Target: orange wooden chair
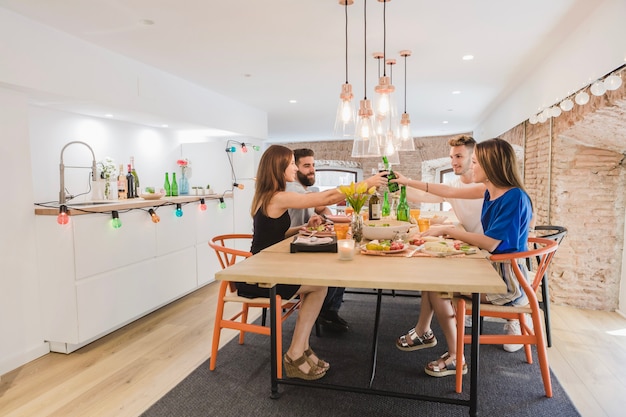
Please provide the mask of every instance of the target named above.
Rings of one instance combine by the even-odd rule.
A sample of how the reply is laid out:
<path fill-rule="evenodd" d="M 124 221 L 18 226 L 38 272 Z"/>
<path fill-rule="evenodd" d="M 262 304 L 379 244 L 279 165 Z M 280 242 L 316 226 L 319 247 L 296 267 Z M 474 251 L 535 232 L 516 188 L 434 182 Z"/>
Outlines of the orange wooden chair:
<path fill-rule="evenodd" d="M 529 300 L 529 304 L 525 306 L 501 306 L 485 303 L 480 303 L 480 317 L 494 317 L 519 320 L 522 335 L 507 335 L 503 334 L 485 335 L 480 335 L 480 344 L 524 344 L 527 363 L 532 364 L 532 358 L 530 345 L 536 345 L 546 397 L 552 397 L 552 390 L 546 345 L 542 323 L 541 312 L 536 293 L 547 269 L 558 247 L 558 242 L 550 239 L 540 238 L 528 238 L 529 246 L 536 248 L 523 252 L 493 255 L 489 259 L 495 262 L 510 262 L 516 276 Z M 456 299 L 457 303 L 457 354 L 463 354 L 464 344 L 471 344 L 471 335 L 465 335 L 464 319 L 466 314 L 472 314 L 472 301 L 461 297 Z M 524 278 L 517 262 L 525 262 L 525 258 L 535 258 L 539 259 L 537 267 L 533 271 L 535 275 L 530 283 Z M 462 393 L 462 366 L 458 366 L 456 374 L 456 393 Z M 533 328 L 529 327 L 526 322 L 525 314 L 531 314 Z"/>
<path fill-rule="evenodd" d="M 239 344 L 244 344 L 245 332 L 270 335 L 270 328 L 262 325 L 247 323 L 249 308 L 254 307 L 265 309 L 270 309 L 270 298 L 249 298 L 238 296 L 235 282 L 222 280 L 218 294 L 210 362 L 210 370 L 215 370 L 221 332 L 224 328 L 239 330 Z M 239 261 L 252 256 L 251 252 L 228 247 L 227 242 L 232 244 L 236 241 L 246 242 L 248 246 L 252 238 L 252 234 L 228 234 L 216 236 L 209 242 L 209 246 L 213 248 L 223 270 Z M 282 321 L 291 315 L 299 307 L 300 299 L 282 300 L 278 294 L 276 300 L 276 305 L 282 307 L 282 314 L 277 314 L 277 360 L 278 377 L 282 378 Z M 242 308 L 229 318 L 224 318 L 225 303 L 240 303 Z"/>

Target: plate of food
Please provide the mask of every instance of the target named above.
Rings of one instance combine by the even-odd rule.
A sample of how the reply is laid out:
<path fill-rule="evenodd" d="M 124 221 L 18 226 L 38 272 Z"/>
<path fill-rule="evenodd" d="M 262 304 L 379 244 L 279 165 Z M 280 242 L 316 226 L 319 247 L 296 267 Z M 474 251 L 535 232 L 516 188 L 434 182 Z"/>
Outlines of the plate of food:
<path fill-rule="evenodd" d="M 403 252 L 410 246 L 402 242 L 386 240 L 373 240 L 365 245 L 361 245 L 361 250 L 366 254 L 393 254 Z"/>
<path fill-rule="evenodd" d="M 430 241 L 424 242 L 423 247 L 421 251 L 432 256 L 443 257 L 453 255 L 465 254 L 467 255 L 477 253 L 477 248 L 474 247 L 464 242 L 456 240 L 446 239 L 435 241 Z"/>
<path fill-rule="evenodd" d="M 335 231 L 334 233 L 332 226 L 333 225 L 325 224 L 315 227 L 304 226 L 299 230 L 299 234 L 305 236 L 309 236 L 313 235 L 319 237 L 330 237 L 335 235 Z"/>

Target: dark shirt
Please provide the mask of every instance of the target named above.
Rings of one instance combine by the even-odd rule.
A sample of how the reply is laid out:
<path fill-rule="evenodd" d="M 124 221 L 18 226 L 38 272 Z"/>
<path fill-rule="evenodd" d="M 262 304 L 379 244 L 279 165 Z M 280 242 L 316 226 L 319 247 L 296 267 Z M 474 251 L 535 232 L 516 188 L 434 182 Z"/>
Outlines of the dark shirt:
<path fill-rule="evenodd" d="M 290 217 L 288 211 L 286 211 L 278 218 L 271 218 L 263 214 L 260 208 L 255 214 L 253 220 L 253 237 L 251 247 L 251 253 L 255 254 L 266 248 L 275 244 L 285 239 L 285 234 L 290 226 Z"/>

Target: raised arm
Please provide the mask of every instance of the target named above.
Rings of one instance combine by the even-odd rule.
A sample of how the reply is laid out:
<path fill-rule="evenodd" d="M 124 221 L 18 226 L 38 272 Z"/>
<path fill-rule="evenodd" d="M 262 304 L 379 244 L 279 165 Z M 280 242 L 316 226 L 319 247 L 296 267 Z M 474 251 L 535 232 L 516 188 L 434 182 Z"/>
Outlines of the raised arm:
<path fill-rule="evenodd" d="M 405 185 L 409 187 L 445 198 L 472 199 L 477 199 L 484 198 L 484 195 L 486 187 L 482 184 L 475 184 L 471 186 L 460 188 L 452 187 L 444 184 L 436 183 L 429 183 L 410 179 L 395 170 L 394 172 L 398 178 L 391 181 L 401 185 Z"/>

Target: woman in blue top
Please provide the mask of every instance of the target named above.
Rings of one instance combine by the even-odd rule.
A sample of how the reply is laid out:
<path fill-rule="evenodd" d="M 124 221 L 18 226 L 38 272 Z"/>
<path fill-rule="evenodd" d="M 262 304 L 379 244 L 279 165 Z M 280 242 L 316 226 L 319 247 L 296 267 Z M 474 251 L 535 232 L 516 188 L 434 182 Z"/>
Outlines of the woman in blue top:
<path fill-rule="evenodd" d="M 290 228 L 289 208 L 301 209 L 335 204 L 346 199 L 337 188 L 321 192 L 303 194 L 285 191 L 287 182 L 295 181 L 298 168 L 295 163 L 294 154 L 289 148 L 279 145 L 272 145 L 264 153 L 259 162 L 251 211 L 254 225 L 251 252 L 254 254 L 297 233 L 300 227 Z M 276 292 L 286 299 L 299 295 L 301 302 L 290 346 L 284 356 L 285 369 L 287 377 L 314 380 L 324 376 L 330 365 L 316 356 L 309 346 L 309 337 L 326 295 L 327 287 L 304 285 L 278 285 Z M 269 297 L 269 289 L 245 283 L 237 283 L 238 295 L 246 297 Z M 380 173 L 365 180 L 369 188 L 386 184 L 386 178 Z M 308 226 L 318 226 L 321 221 L 319 216 L 312 216 Z"/>
<path fill-rule="evenodd" d="M 420 236 L 443 236 L 463 241 L 494 254 L 526 251 L 528 235 L 532 217 L 532 202 L 523 187 L 514 150 L 509 143 L 501 139 L 492 139 L 476 144 L 472 160 L 474 182 L 484 184 L 486 188 L 484 195 L 481 218 L 484 234 L 468 232 L 453 226 L 433 227 Z M 456 374 L 456 327 L 455 312 L 450 300 L 442 298 L 438 292 L 423 292 L 420 316 L 417 325 L 407 334 L 400 337 L 396 343 L 399 349 L 407 351 L 433 347 L 438 343 L 430 328 L 433 312 L 439 321 L 448 345 L 448 352 L 426 366 L 425 371 L 428 375 L 439 377 Z M 481 294 L 481 302 L 500 305 L 525 305 L 528 301 L 515 277 L 510 264 L 493 263 L 508 287 L 505 294 Z M 521 270 L 527 276 L 527 269 L 525 263 L 519 263 Z M 462 360 L 463 373 L 467 373 L 467 367 Z"/>

